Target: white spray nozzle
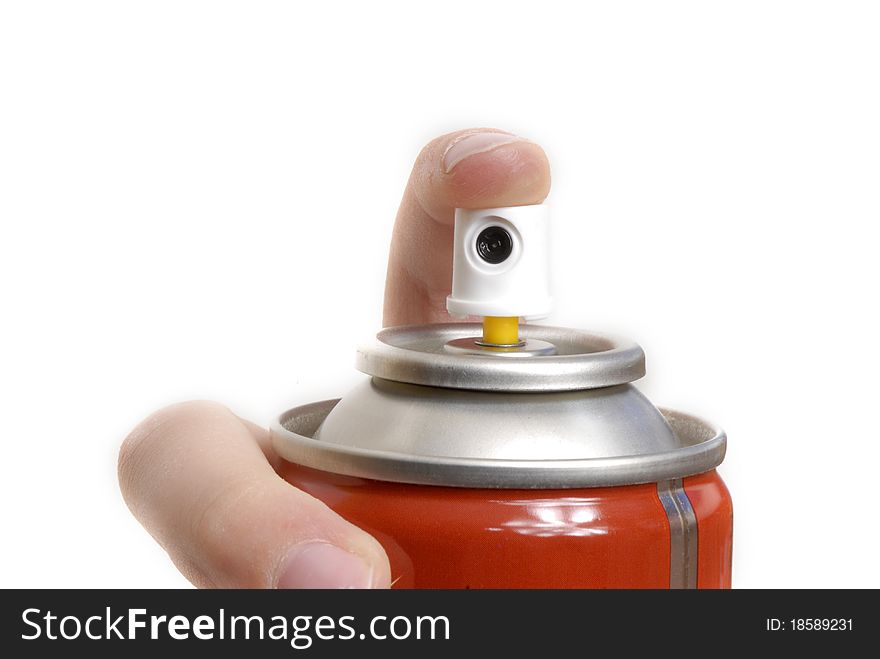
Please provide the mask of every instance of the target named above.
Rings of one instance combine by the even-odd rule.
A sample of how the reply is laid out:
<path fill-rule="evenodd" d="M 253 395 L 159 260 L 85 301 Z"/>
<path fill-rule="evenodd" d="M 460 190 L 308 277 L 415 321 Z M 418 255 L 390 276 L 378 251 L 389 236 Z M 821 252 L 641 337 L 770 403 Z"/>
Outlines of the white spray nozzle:
<path fill-rule="evenodd" d="M 480 209 L 456 209 L 452 292 L 447 299 L 447 308 L 450 314 L 463 316 L 543 318 L 550 314 L 552 303 L 549 279 L 549 214 L 547 205 L 534 205 Z"/>

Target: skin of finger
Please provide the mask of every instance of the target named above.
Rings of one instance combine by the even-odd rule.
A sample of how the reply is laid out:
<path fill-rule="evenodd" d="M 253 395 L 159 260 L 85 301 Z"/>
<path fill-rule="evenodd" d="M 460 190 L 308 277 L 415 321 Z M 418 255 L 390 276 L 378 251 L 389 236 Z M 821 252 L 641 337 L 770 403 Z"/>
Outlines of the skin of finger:
<path fill-rule="evenodd" d="M 237 417 L 248 431 L 263 453 L 265 457 L 273 469 L 277 472 L 282 465 L 282 458 L 272 449 L 270 433 L 264 428 L 244 418 Z"/>
<path fill-rule="evenodd" d="M 302 542 L 326 541 L 366 558 L 374 568 L 374 585 L 384 587 L 390 583 L 390 571 L 384 550 L 375 539 L 335 514 L 324 503 L 290 486 L 275 473 L 248 428 L 226 408 L 213 402 L 190 402 L 161 410 L 140 424 L 124 442 L 119 455 L 119 479 L 124 498 L 135 516 L 166 550 L 182 573 L 198 587 L 272 587 L 276 583 L 279 569 L 290 548 Z"/>
<path fill-rule="evenodd" d="M 539 145 L 525 140 L 513 142 L 462 160 L 449 172 L 444 172 L 443 155 L 453 142 L 465 135 L 478 132 L 503 132 L 496 129 L 468 129 L 439 137 L 425 146 L 416 160 L 399 209 L 393 233 L 386 282 L 383 325 L 388 326 L 446 321 L 450 319 L 444 301 L 451 290 L 454 208 L 483 208 L 541 203 L 550 190 L 550 171 L 548 159 Z"/>

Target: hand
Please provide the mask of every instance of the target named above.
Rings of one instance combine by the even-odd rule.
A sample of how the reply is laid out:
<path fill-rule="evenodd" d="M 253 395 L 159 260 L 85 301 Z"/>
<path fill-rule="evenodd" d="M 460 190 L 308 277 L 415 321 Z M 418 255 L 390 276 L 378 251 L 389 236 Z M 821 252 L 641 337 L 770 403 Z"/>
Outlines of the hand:
<path fill-rule="evenodd" d="M 208 402 L 187 402 L 158 411 L 135 428 L 122 444 L 117 465 L 122 493 L 132 512 L 169 554 L 176 565 L 191 582 L 199 587 L 304 588 L 387 588 L 391 580 L 388 560 L 381 545 L 371 536 L 344 520 L 320 501 L 291 486 L 275 473 L 280 459 L 272 450 L 266 430 L 239 418 L 222 405 Z M 387 276 L 384 309 L 384 326 L 448 321 L 444 300 L 451 286 L 453 222 L 454 209 L 541 203 L 550 189 L 549 163 L 538 145 L 495 129 L 474 129 L 441 136 L 427 145 L 416 160 L 395 224 Z"/>

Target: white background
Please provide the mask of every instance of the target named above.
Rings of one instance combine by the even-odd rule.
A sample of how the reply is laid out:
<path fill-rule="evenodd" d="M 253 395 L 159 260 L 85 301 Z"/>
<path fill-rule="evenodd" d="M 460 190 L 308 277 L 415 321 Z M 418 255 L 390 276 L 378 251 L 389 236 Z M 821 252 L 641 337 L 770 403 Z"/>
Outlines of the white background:
<path fill-rule="evenodd" d="M 291 405 L 341 395 L 359 376 L 352 368 L 354 347 L 380 327 L 384 274 L 393 217 L 414 156 L 429 138 L 458 128 L 485 125 L 512 130 L 544 145 L 553 166 L 555 324 L 623 333 L 639 341 L 647 351 L 649 373 L 640 386 L 656 402 L 706 415 L 727 429 L 730 449 L 721 470 L 735 500 L 735 587 L 880 587 L 878 515 L 878 221 L 880 217 L 880 19 L 876 4 L 849 2 L 526 3 L 450 1 L 436 3 L 149 2 L 7 2 L 0 8 L 0 416 L 2 436 L 0 586 L 186 586 L 165 555 L 129 514 L 116 489 L 116 448 L 130 428 L 156 407 L 190 397 L 216 399 L 263 424 Z"/>

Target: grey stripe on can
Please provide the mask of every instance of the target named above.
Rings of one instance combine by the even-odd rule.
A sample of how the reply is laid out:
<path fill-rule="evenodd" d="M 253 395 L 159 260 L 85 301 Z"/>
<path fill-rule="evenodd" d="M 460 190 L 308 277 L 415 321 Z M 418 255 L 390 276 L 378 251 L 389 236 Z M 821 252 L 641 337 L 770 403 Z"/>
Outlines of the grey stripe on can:
<path fill-rule="evenodd" d="M 657 485 L 658 495 L 668 518 L 670 531 L 670 589 L 692 589 L 697 587 L 698 536 L 696 515 L 683 487 L 683 482 L 681 478 L 660 481 Z"/>

